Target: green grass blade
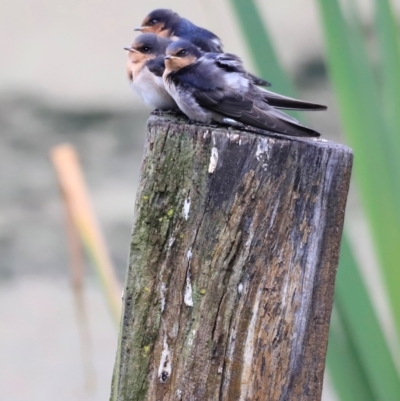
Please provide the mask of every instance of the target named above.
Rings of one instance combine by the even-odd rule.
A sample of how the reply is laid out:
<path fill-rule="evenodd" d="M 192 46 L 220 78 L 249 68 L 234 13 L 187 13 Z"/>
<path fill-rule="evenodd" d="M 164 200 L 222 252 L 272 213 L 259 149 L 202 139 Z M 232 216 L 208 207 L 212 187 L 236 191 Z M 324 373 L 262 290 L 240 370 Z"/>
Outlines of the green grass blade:
<path fill-rule="evenodd" d="M 242 0 L 230 0 L 238 21 L 242 29 L 242 32 L 247 42 L 250 52 L 258 70 L 263 78 L 272 83 L 274 91 L 281 93 L 285 95 L 295 97 L 295 90 L 290 80 L 288 80 L 284 71 L 278 60 L 278 58 L 269 35 L 254 1 Z M 288 111 L 288 113 L 296 118 L 301 119 L 300 114 L 293 111 Z"/>
<path fill-rule="evenodd" d="M 381 99 L 380 93 L 374 72 L 368 56 L 362 33 L 362 24 L 360 20 L 355 0 L 350 1 L 351 24 L 349 24 L 349 29 L 351 41 L 355 64 L 360 74 L 363 74 L 363 81 L 369 83 L 369 88 L 362 87 L 361 90 L 366 92 L 372 101 L 375 107 L 376 113 L 375 117 L 379 123 L 381 130 L 379 134 L 379 141 L 386 156 L 388 163 L 390 177 L 388 177 L 392 182 L 392 189 L 397 199 L 397 203 L 399 203 L 400 197 L 400 185 L 398 185 L 400 178 L 400 158 L 397 156 L 400 150 L 397 147 L 395 138 L 400 138 L 397 131 L 393 131 L 391 126 L 386 117 L 386 108 Z"/>
<path fill-rule="evenodd" d="M 371 70 L 366 62 L 367 58 L 364 53 L 364 49 L 359 46 L 357 36 L 349 28 L 343 16 L 337 0 L 326 1 L 319 0 L 323 25 L 325 32 L 330 71 L 335 87 L 340 112 L 346 136 L 355 153 L 355 174 L 366 210 L 373 229 L 373 235 L 377 248 L 378 256 L 383 269 L 390 298 L 395 315 L 397 327 L 400 331 L 400 292 L 397 287 L 400 280 L 400 270 L 397 262 L 400 258 L 400 210 L 397 206 L 400 202 L 398 195 L 398 183 L 395 178 L 393 154 L 388 151 L 388 147 L 385 122 L 381 113 Z"/>
<path fill-rule="evenodd" d="M 332 313 L 328 345 L 327 360 L 327 364 L 332 382 L 337 393 L 341 401 L 380 401 L 374 397 L 367 378 L 364 371 L 362 364 L 359 359 L 356 351 L 344 327 L 344 325 L 335 307 Z"/>
<path fill-rule="evenodd" d="M 379 41 L 382 69 L 383 96 L 384 100 L 385 115 L 390 125 L 391 138 L 397 151 L 400 152 L 400 111 L 400 53 L 399 30 L 396 24 L 395 15 L 389 1 L 387 0 L 375 0 L 376 18 L 376 29 Z"/>
<path fill-rule="evenodd" d="M 340 262 L 336 280 L 335 304 L 343 324 L 351 339 L 371 388 L 376 399 L 380 401 L 391 401 L 400 398 L 400 381 L 389 349 L 364 283 L 358 269 L 348 241 L 344 238 L 342 242 Z"/>

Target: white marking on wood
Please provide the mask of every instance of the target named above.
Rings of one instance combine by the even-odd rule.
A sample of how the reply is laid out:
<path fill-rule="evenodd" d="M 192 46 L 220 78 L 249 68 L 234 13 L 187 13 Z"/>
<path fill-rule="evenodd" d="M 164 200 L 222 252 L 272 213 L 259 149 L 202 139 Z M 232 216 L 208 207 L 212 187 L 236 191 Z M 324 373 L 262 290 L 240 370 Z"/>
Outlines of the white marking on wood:
<path fill-rule="evenodd" d="M 304 266 L 304 270 L 302 280 L 302 294 L 300 298 L 300 303 L 295 314 L 295 327 L 298 328 L 296 337 L 292 343 L 292 354 L 290 364 L 292 369 L 296 364 L 297 360 L 301 354 L 306 331 L 305 327 L 307 324 L 307 313 L 310 307 L 312 300 L 314 282 L 314 278 L 317 270 L 316 265 L 319 259 L 317 252 L 319 251 L 319 244 L 323 240 L 321 235 L 324 231 L 323 227 L 326 223 L 326 214 L 322 214 L 323 209 L 325 211 L 327 198 L 322 196 L 318 196 L 319 206 L 314 208 L 315 212 L 313 218 L 313 220 L 309 222 L 311 227 L 319 227 L 319 230 L 311 230 L 307 241 L 311 244 L 307 256 Z M 321 188 L 321 192 L 328 191 L 332 180 L 332 176 L 328 176 L 324 182 L 324 186 Z M 330 158 L 329 163 L 335 163 L 335 158 Z M 330 171 L 329 166 L 326 171 Z"/>
<path fill-rule="evenodd" d="M 192 346 L 194 342 L 194 338 L 196 333 L 196 330 L 192 330 L 188 340 L 188 345 L 191 346 Z"/>
<path fill-rule="evenodd" d="M 255 155 L 257 160 L 260 161 L 261 161 L 263 153 L 264 154 L 266 154 L 268 159 L 268 153 L 270 146 L 269 147 L 269 142 L 267 139 L 263 138 L 261 139 L 259 139 L 257 146 L 256 154 Z"/>
<path fill-rule="evenodd" d="M 190 197 L 187 197 L 184 202 L 183 211 L 183 215 L 186 221 L 189 217 L 189 213 L 191 205 L 191 201 Z"/>
<path fill-rule="evenodd" d="M 210 161 L 208 169 L 208 171 L 211 175 L 214 172 L 217 166 L 218 162 L 218 149 L 214 146 L 212 149 L 211 154 Z"/>
<path fill-rule="evenodd" d="M 229 133 L 227 133 L 227 138 L 232 142 L 238 143 L 236 142 L 238 142 L 240 137 L 239 134 Z"/>
<path fill-rule="evenodd" d="M 189 268 L 187 272 L 186 280 L 186 284 L 184 296 L 184 303 L 188 306 L 193 306 L 192 289 L 190 274 L 190 262 L 192 258 L 192 251 L 190 248 L 187 252 L 186 256 L 189 263 Z"/>
<path fill-rule="evenodd" d="M 175 241 L 175 237 L 171 237 L 169 240 L 168 244 L 168 248 L 171 248 Z"/>
<path fill-rule="evenodd" d="M 186 278 L 186 285 L 184 297 L 184 301 L 186 305 L 192 307 L 193 305 L 192 291 L 192 287 L 190 277 L 190 275 L 189 272 Z"/>
<path fill-rule="evenodd" d="M 172 338 L 176 338 L 178 334 L 179 330 L 179 323 L 177 322 L 175 322 L 170 333 L 170 337 Z"/>
<path fill-rule="evenodd" d="M 171 362 L 170 353 L 167 341 L 167 337 L 168 336 L 164 335 L 163 350 L 162 350 L 160 362 L 158 370 L 158 377 L 163 384 L 171 374 L 172 369 Z"/>
<path fill-rule="evenodd" d="M 160 290 L 161 304 L 161 312 L 163 312 L 165 308 L 165 304 L 166 302 L 165 298 L 165 294 L 167 287 L 166 289 L 165 283 L 162 283 L 161 286 Z"/>
<path fill-rule="evenodd" d="M 260 302 L 260 299 L 262 295 L 262 291 L 258 290 L 257 293 L 256 298 L 253 304 L 254 305 L 253 312 L 248 328 L 247 335 L 244 347 L 243 363 L 243 367 L 241 379 L 241 392 L 239 401 L 245 401 L 251 399 L 253 394 L 247 394 L 250 386 L 251 390 L 251 381 L 253 364 L 252 362 L 254 354 L 254 343 L 256 340 L 255 334 L 258 317 L 258 310 Z"/>
<path fill-rule="evenodd" d="M 279 204 L 277 201 L 276 204 L 274 206 L 273 212 L 272 212 L 270 220 L 269 229 L 271 229 L 275 221 L 278 209 Z M 269 230 L 266 231 L 269 233 Z M 268 235 L 267 233 L 266 236 Z"/>
<path fill-rule="evenodd" d="M 243 284 L 241 283 L 240 282 L 237 289 L 239 294 L 241 294 L 243 290 Z"/>
<path fill-rule="evenodd" d="M 281 295 L 282 299 L 281 306 L 282 310 L 284 310 L 286 306 L 287 301 L 289 297 L 288 292 L 289 286 L 289 282 L 290 276 L 288 275 L 287 274 L 284 283 L 284 285 L 282 289 Z"/>

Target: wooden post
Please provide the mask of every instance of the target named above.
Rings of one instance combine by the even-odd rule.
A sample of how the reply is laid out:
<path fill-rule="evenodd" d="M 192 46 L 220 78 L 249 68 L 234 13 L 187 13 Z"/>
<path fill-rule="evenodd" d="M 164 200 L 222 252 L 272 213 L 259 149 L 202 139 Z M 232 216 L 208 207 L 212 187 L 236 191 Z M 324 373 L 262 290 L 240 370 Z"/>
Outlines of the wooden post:
<path fill-rule="evenodd" d="M 149 120 L 147 141 L 137 196 L 119 344 L 114 373 L 111 399 L 121 401 L 193 401 L 223 400 L 228 401 L 313 401 L 320 400 L 336 270 L 353 155 L 349 148 L 326 141 L 242 132 L 234 129 L 190 125 L 169 115 L 153 116 Z"/>

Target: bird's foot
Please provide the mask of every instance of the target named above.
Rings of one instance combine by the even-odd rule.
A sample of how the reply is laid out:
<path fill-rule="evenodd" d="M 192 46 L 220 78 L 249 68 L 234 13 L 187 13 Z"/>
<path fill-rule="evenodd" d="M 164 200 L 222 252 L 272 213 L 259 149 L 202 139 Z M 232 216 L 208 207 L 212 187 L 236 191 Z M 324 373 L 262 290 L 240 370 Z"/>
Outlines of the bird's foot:
<path fill-rule="evenodd" d="M 164 110 L 158 109 L 153 110 L 151 114 L 154 115 L 167 115 L 178 116 L 180 117 L 185 115 L 178 109 L 171 108 L 173 109 L 168 109 Z"/>

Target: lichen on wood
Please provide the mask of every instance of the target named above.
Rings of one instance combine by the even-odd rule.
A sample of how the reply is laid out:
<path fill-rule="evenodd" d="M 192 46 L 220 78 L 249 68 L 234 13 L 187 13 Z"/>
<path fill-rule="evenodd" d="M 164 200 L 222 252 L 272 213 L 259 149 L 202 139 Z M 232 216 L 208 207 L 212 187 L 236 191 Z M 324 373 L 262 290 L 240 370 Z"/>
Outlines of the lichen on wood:
<path fill-rule="evenodd" d="M 294 138 L 266 133 L 246 132 L 228 128 L 191 125 L 175 116 L 151 116 L 148 125 L 148 133 L 135 209 L 135 218 L 124 297 L 124 308 L 111 399 L 121 401 L 152 400 L 224 400 L 315 401 L 320 399 L 334 283 L 353 155 L 348 148 L 321 140 Z"/>

